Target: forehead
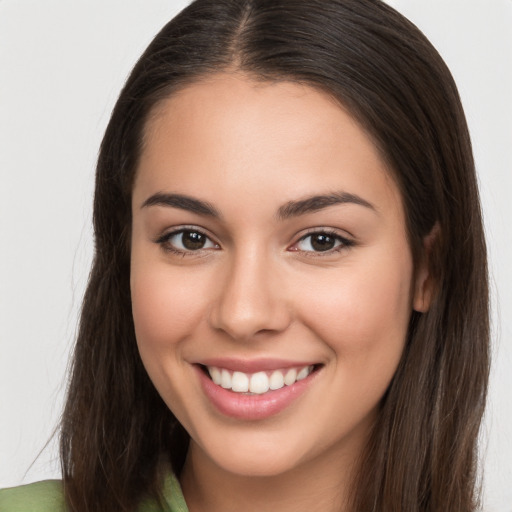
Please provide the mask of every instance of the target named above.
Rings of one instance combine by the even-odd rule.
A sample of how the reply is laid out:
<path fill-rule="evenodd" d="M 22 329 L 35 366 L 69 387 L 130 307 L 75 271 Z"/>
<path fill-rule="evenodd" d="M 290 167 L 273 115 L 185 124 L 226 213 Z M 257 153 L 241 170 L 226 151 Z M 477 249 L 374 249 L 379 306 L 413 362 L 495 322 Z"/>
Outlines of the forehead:
<path fill-rule="evenodd" d="M 353 143 L 356 139 L 373 152 L 376 148 L 355 120 L 333 96 L 307 85 L 288 81 L 263 81 L 238 73 L 221 73 L 209 75 L 175 92 L 155 106 L 146 124 L 144 140 L 146 147 L 171 134 L 175 137 L 186 137 L 193 133 L 207 142 L 216 134 L 218 142 L 225 142 L 227 134 L 233 143 L 236 135 L 238 140 L 252 141 L 255 149 L 271 139 L 278 141 L 281 146 L 294 144 L 298 150 L 317 139 L 342 135 L 336 142 L 341 145 L 348 135 Z"/>
<path fill-rule="evenodd" d="M 376 146 L 351 115 L 330 96 L 312 87 L 290 82 L 257 82 L 245 76 L 230 74 L 212 75 L 188 86 L 158 104 L 146 126 L 144 144 L 136 179 L 135 193 L 143 188 L 146 194 L 171 188 L 179 192 L 190 192 L 190 188 L 212 191 L 222 185 L 223 189 L 238 194 L 267 196 L 275 188 L 284 200 L 311 194 L 311 192 L 344 189 L 348 192 L 363 191 L 370 198 L 384 194 L 390 202 L 401 203 L 399 193 Z"/>

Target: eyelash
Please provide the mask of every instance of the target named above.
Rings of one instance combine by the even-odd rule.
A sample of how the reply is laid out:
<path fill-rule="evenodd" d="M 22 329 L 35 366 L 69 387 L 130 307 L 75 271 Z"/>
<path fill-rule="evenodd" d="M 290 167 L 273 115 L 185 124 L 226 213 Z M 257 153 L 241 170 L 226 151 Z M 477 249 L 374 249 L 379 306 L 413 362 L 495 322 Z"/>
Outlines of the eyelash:
<path fill-rule="evenodd" d="M 164 234 L 154 241 L 159 244 L 164 251 L 184 257 L 189 256 L 198 256 L 202 251 L 221 247 L 215 241 L 202 230 L 193 226 L 186 226 Z M 356 242 L 342 236 L 334 230 L 324 229 L 313 229 L 302 236 L 287 250 L 301 252 L 309 257 L 319 257 L 331 255 L 353 247 Z M 201 247 L 196 250 L 192 249 L 178 249 L 169 241 L 174 237 L 187 232 L 197 234 L 206 238 L 207 242 L 213 243 L 215 247 Z M 297 245 L 315 235 L 323 235 L 339 243 L 332 248 L 322 251 L 294 249 Z"/>
<path fill-rule="evenodd" d="M 333 239 L 335 243 L 339 241 L 338 245 L 324 251 L 300 251 L 300 249 L 293 249 L 301 252 L 309 257 L 321 257 L 330 255 L 349 249 L 355 245 L 355 241 L 342 236 L 334 230 L 328 229 L 314 229 L 309 231 L 304 235 L 300 237 L 298 241 L 294 243 L 292 247 L 296 246 L 300 243 L 314 236 L 324 235 L 329 238 Z"/>
<path fill-rule="evenodd" d="M 197 250 L 189 249 L 180 249 L 176 247 L 171 243 L 171 239 L 176 236 L 186 233 L 192 233 L 197 234 L 203 237 L 208 241 L 215 245 L 217 249 L 220 245 L 213 241 L 211 237 L 204 232 L 204 231 L 193 226 L 185 226 L 164 234 L 154 241 L 159 244 L 164 251 L 184 257 L 189 256 L 197 256 L 201 251 L 210 249 L 210 247 L 204 248 L 198 248 Z"/>

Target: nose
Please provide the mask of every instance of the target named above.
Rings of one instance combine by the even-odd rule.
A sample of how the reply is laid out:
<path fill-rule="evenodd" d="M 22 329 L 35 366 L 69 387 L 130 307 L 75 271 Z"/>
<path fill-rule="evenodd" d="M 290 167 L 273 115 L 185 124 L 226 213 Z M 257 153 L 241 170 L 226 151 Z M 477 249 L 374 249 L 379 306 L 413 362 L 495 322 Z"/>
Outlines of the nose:
<path fill-rule="evenodd" d="M 263 256 L 254 254 L 249 256 L 244 254 L 225 265 L 220 285 L 219 293 L 211 310 L 210 323 L 214 329 L 224 331 L 233 339 L 243 341 L 250 340 L 259 334 L 265 333 L 269 334 L 282 332 L 288 327 L 292 318 L 290 303 L 287 299 L 285 289 L 278 268 Z"/>

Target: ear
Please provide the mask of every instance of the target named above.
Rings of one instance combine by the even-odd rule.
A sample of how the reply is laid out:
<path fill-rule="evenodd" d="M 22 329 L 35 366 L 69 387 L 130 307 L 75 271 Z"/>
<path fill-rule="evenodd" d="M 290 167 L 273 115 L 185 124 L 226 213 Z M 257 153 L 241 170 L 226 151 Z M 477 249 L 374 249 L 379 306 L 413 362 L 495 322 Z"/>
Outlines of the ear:
<path fill-rule="evenodd" d="M 440 234 L 440 228 L 437 221 L 429 234 L 424 237 L 422 253 L 417 265 L 415 277 L 413 301 L 413 309 L 418 312 L 423 313 L 428 311 L 430 307 L 435 291 L 436 283 L 432 268 L 432 254 L 434 250 L 434 246 L 438 242 Z"/>

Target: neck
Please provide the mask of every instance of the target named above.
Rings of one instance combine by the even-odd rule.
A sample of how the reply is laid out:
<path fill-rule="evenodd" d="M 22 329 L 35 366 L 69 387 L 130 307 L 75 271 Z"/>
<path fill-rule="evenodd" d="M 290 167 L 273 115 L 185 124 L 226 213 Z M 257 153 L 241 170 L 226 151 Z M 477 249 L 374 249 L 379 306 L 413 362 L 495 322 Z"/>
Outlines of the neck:
<path fill-rule="evenodd" d="M 258 512 L 275 509 L 281 512 L 309 512 L 313 510 L 321 510 L 325 512 L 337 512 L 347 510 L 348 490 L 351 486 L 353 471 L 359 453 L 346 453 L 340 457 L 340 451 L 334 450 L 314 460 L 310 460 L 282 474 L 267 476 L 248 476 L 231 473 L 215 464 L 192 440 L 180 480 L 186 501 L 190 512 L 223 512 L 243 510 L 247 512 Z"/>

